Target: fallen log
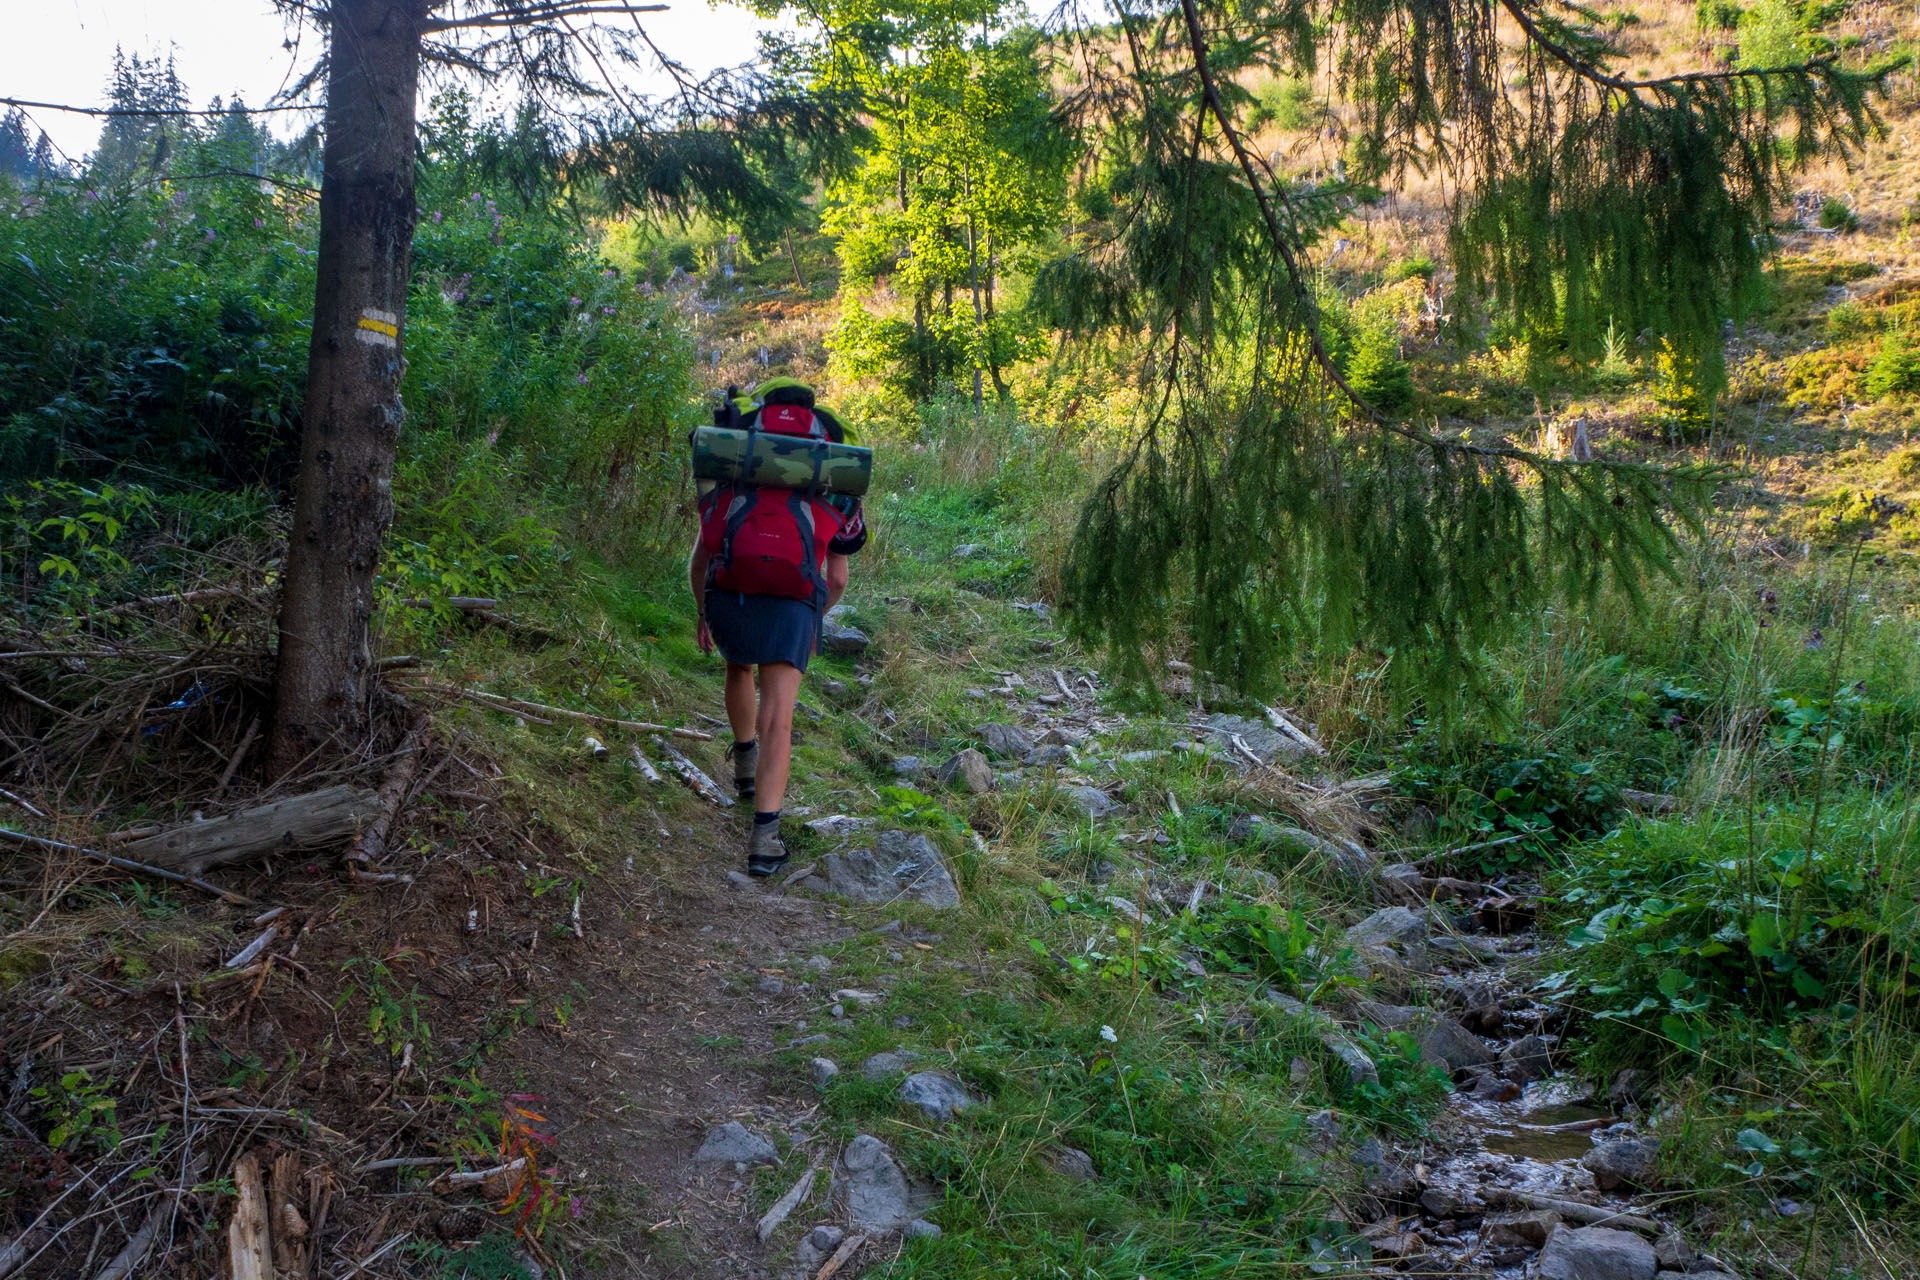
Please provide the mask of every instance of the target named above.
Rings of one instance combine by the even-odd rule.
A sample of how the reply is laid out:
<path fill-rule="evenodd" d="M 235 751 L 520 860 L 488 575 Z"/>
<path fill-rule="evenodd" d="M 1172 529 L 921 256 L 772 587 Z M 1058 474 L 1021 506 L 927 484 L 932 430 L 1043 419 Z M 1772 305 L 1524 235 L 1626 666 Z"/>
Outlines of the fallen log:
<path fill-rule="evenodd" d="M 0 828 L 0 840 L 17 846 L 74 854 L 94 859 L 104 864 L 133 874 L 150 876 L 184 886 L 195 888 L 237 905 L 253 906 L 252 900 L 238 893 L 176 871 L 66 843 Z M 0 1277 L 5 1275 L 4 1269 L 0 1269 Z"/>
<path fill-rule="evenodd" d="M 1322 745 L 1276 707 L 1266 706 L 1262 708 L 1270 725 L 1282 734 L 1292 740 L 1310 755 L 1326 755 L 1326 749 Z"/>
<path fill-rule="evenodd" d="M 217 600 L 246 598 L 270 593 L 274 588 L 264 586 L 251 588 L 215 587 L 134 599 L 107 609 L 105 613 L 110 616 L 121 616 L 145 608 L 173 605 L 199 604 Z"/>
<path fill-rule="evenodd" d="M 1588 1226 L 1602 1225 L 1635 1231 L 1647 1235 L 1659 1235 L 1662 1229 L 1659 1223 L 1643 1216 L 1615 1211 L 1604 1207 L 1514 1189 L 1492 1188 L 1486 1192 L 1489 1203 L 1502 1204 L 1558 1213 L 1564 1218 Z"/>
<path fill-rule="evenodd" d="M 761 1217 L 756 1227 L 759 1240 L 764 1244 L 793 1211 L 811 1195 L 818 1167 L 817 1163 L 808 1168 L 798 1181 Z"/>
<path fill-rule="evenodd" d="M 126 857 L 155 867 L 190 874 L 280 851 L 321 846 L 349 837 L 379 814 L 379 796 L 372 790 L 339 785 L 213 819 L 172 828 L 123 845 Z"/>

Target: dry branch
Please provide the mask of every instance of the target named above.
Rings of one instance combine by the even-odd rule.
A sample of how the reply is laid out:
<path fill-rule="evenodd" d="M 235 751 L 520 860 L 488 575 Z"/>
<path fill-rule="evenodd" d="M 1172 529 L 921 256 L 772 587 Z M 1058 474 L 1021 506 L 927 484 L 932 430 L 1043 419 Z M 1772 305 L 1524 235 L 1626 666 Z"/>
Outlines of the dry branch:
<path fill-rule="evenodd" d="M 657 784 L 663 780 L 661 774 L 644 755 L 637 744 L 631 748 L 631 756 L 635 767 L 646 781 Z"/>
<path fill-rule="evenodd" d="M 278 851 L 319 846 L 351 836 L 363 824 L 377 818 L 379 797 L 374 791 L 340 784 L 207 821 L 183 825 L 125 845 L 127 854 L 158 866 L 194 873 Z"/>
<path fill-rule="evenodd" d="M 714 735 L 696 730 L 671 727 L 572 710 L 478 690 L 428 682 L 427 690 L 469 699 L 496 709 L 518 714 L 534 713 L 547 716 L 557 716 L 637 732 L 664 734 L 691 741 L 712 741 Z"/>
<path fill-rule="evenodd" d="M 814 1280 L 831 1280 L 841 1269 L 866 1242 L 866 1235 L 856 1234 L 845 1239 L 838 1249 L 817 1274 Z"/>
<path fill-rule="evenodd" d="M 764 1244 L 793 1211 L 808 1198 L 814 1186 L 818 1166 L 815 1162 L 774 1204 L 760 1219 L 757 1225 L 758 1238 Z"/>
<path fill-rule="evenodd" d="M 1302 747 L 1309 755 L 1326 755 L 1326 749 L 1276 707 L 1268 706 L 1263 708 L 1270 725 Z"/>
<path fill-rule="evenodd" d="M 226 587 L 213 587 L 135 599 L 112 607 L 105 611 L 108 616 L 121 616 L 145 608 L 173 605 L 197 604 L 226 599 L 247 598 L 272 591 L 271 587 L 242 588 Z"/>
<path fill-rule="evenodd" d="M 448 1172 L 434 1179 L 428 1186 L 431 1191 L 442 1193 L 459 1188 L 482 1185 L 488 1182 L 514 1173 L 525 1167 L 527 1160 L 522 1157 L 490 1169 Z"/>
<path fill-rule="evenodd" d="M 225 963 L 225 968 L 241 968 L 249 964 L 260 956 L 278 935 L 278 925 L 270 925 L 258 937 Z"/>
<path fill-rule="evenodd" d="M 671 766 L 695 793 L 717 806 L 724 808 L 733 806 L 735 801 L 718 787 L 709 776 L 702 771 L 689 759 L 663 738 L 656 736 L 654 740 L 657 747 L 667 758 Z"/>
<path fill-rule="evenodd" d="M 399 756 L 378 786 L 379 810 L 356 840 L 350 856 L 357 862 L 376 863 L 383 857 L 387 841 L 424 754 L 421 749 L 428 727 L 426 716 L 420 716 L 412 724 L 399 750 Z"/>

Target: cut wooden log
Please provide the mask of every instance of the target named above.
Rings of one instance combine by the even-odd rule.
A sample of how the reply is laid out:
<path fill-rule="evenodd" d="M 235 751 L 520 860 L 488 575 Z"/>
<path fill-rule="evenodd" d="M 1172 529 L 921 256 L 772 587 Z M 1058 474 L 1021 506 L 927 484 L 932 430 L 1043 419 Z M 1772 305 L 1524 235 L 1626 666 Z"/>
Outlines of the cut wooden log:
<path fill-rule="evenodd" d="M 583 747 L 589 757 L 597 761 L 603 761 L 609 758 L 610 752 L 608 748 L 596 738 L 587 735 L 583 742 Z"/>
<path fill-rule="evenodd" d="M 246 1153 L 237 1161 L 233 1172 L 238 1199 L 228 1229 L 229 1264 L 228 1271 L 233 1280 L 275 1280 L 267 1197 L 259 1161 L 253 1153 Z"/>
<path fill-rule="evenodd" d="M 379 797 L 374 791 L 341 784 L 204 822 L 189 823 L 122 846 L 128 858 L 163 869 L 191 874 L 280 851 L 318 847 L 347 839 L 379 813 Z"/>
<path fill-rule="evenodd" d="M 632 760 L 635 767 L 644 779 L 650 783 L 659 783 L 663 780 L 661 775 L 636 744 L 631 749 Z"/>
<path fill-rule="evenodd" d="M 1264 710 L 1269 724 L 1279 732 L 1297 743 L 1310 755 L 1326 755 L 1326 749 L 1317 741 L 1276 707 L 1266 706 Z"/>
<path fill-rule="evenodd" d="M 465 597 L 454 596 L 437 599 L 423 598 L 411 598 L 398 602 L 405 607 L 427 609 L 443 606 L 462 612 L 474 612 L 489 611 L 497 608 L 500 602 L 495 598 Z"/>

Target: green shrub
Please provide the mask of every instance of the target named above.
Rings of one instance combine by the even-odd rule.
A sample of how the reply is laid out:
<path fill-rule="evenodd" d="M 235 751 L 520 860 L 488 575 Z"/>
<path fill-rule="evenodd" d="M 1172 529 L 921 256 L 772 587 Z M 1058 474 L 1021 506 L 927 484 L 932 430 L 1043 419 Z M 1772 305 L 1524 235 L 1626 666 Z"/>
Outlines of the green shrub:
<path fill-rule="evenodd" d="M 1844 201 L 1836 197 L 1828 197 L 1822 203 L 1819 214 L 1819 224 L 1822 228 L 1850 233 L 1858 229 L 1858 219 L 1852 208 Z"/>
<path fill-rule="evenodd" d="M 1258 129 L 1268 125 L 1287 131 L 1302 131 L 1316 127 L 1329 116 L 1328 108 L 1318 98 L 1309 82 L 1299 78 L 1276 78 L 1261 85 L 1255 92 L 1256 103 L 1248 119 L 1248 128 Z"/>
<path fill-rule="evenodd" d="M 1423 733 L 1408 747 L 1407 756 L 1416 762 L 1402 765 L 1394 774 L 1397 789 L 1436 808 L 1447 826 L 1465 841 L 1478 842 L 1513 835 L 1529 837 L 1479 856 L 1482 863 L 1495 869 L 1530 861 L 1544 845 L 1599 835 L 1611 829 L 1621 813 L 1618 789 L 1601 777 L 1592 762 L 1569 760 L 1554 752 L 1539 752 L 1519 743 L 1484 743 L 1453 763 L 1430 763 L 1432 741 Z"/>
<path fill-rule="evenodd" d="M 1758 0 L 1741 17 L 1738 25 L 1739 41 L 1738 64 L 1742 69 L 1768 69 L 1797 65 L 1806 61 L 1809 50 L 1799 15 L 1788 0 Z"/>
<path fill-rule="evenodd" d="M 1696 0 L 1696 23 L 1701 31 L 1731 31 L 1737 28 L 1746 10 L 1735 0 Z"/>
<path fill-rule="evenodd" d="M 1920 345 L 1916 345 L 1911 334 L 1903 328 L 1891 328 L 1884 335 L 1878 351 L 1869 366 L 1866 375 L 1865 386 L 1868 394 L 1877 398 L 1895 394 L 1920 392 Z"/>
<path fill-rule="evenodd" d="M 1413 254 L 1396 260 L 1386 269 L 1385 278 L 1388 283 L 1396 283 L 1416 277 L 1430 281 L 1437 268 L 1431 257 L 1423 250 L 1416 250 Z"/>

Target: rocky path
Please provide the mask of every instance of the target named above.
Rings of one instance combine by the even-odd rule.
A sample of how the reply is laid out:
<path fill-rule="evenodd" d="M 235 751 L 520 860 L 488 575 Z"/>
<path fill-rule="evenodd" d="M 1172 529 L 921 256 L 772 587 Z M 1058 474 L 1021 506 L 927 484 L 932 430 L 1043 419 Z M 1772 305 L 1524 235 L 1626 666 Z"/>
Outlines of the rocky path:
<path fill-rule="evenodd" d="M 567 1161 L 591 1169 L 582 1209 L 591 1275 L 748 1276 L 776 1280 L 853 1275 L 888 1261 L 913 1236 L 934 1232 L 939 1189 L 871 1133 L 836 1142 L 821 1114 L 828 1093 L 849 1080 L 884 1089 L 937 1125 L 981 1105 L 959 1076 L 906 1050 L 848 1055 L 854 1031 L 916 965 L 966 965 L 946 938 L 968 924 L 954 869 L 928 836 L 888 828 L 868 813 L 803 813 L 814 851 L 773 882 L 753 883 L 735 871 L 738 816 L 715 810 L 678 834 L 661 880 L 636 888 L 626 916 L 632 928 L 581 973 L 590 1015 L 526 1069 L 559 1084 L 545 1100 Z M 1527 993 L 1535 957 L 1533 886 L 1428 875 L 1412 864 L 1387 865 L 1357 841 L 1249 818 L 1236 831 L 1247 841 L 1303 842 L 1371 886 L 1377 908 L 1346 930 L 1344 952 L 1370 998 L 1332 997 L 1312 1008 L 1277 990 L 1267 996 L 1306 1022 L 1360 1086 L 1380 1076 L 1356 1032 L 1403 1031 L 1450 1074 L 1455 1089 L 1425 1142 L 1392 1143 L 1333 1110 L 1312 1117 L 1318 1167 L 1346 1213 L 1354 1273 L 1460 1275 L 1549 1280 L 1655 1280 L 1665 1272 L 1728 1280 L 1732 1270 L 1693 1251 L 1640 1193 L 1652 1187 L 1658 1147 L 1631 1074 L 1601 1091 L 1560 1071 L 1573 1057 L 1565 1013 Z M 983 710 L 973 745 L 952 754 L 898 757 L 893 770 L 915 786 L 979 793 L 1047 776 L 1069 822 L 1101 824 L 1119 849 L 1168 841 L 1162 827 L 1123 806 L 1117 768 L 1151 755 L 1116 745 L 1127 720 L 1101 709 L 1093 672 L 1038 666 L 967 691 Z M 1197 712 L 1172 751 L 1201 751 L 1250 774 L 1299 761 L 1303 745 L 1273 724 Z M 1141 921 L 1174 917 L 1223 887 L 1104 863 L 1091 871 Z M 1054 1167 L 1096 1176 L 1084 1152 L 1052 1150 Z M 825 690 L 851 714 L 874 715 L 856 689 Z M 877 951 L 881 969 L 849 977 L 848 957 Z M 1258 894 L 1264 872 L 1248 866 L 1241 887 Z"/>

